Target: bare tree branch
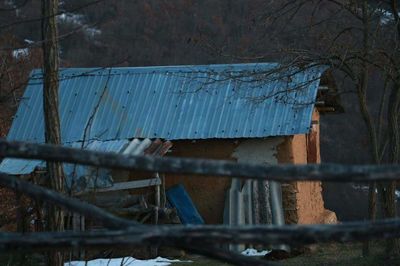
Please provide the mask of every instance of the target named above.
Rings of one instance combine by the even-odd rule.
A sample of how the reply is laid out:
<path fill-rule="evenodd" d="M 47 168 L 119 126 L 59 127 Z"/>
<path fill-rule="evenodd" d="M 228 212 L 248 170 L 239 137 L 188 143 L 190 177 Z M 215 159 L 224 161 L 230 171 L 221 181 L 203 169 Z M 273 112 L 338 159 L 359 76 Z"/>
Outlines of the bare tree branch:
<path fill-rule="evenodd" d="M 72 13 L 77 11 L 88 7 L 99 3 L 105 0 L 95 0 L 90 2 L 89 2 L 82 5 L 78 7 L 63 11 L 60 11 L 55 14 L 50 15 L 43 17 L 44 16 L 34 18 L 21 20 L 12 22 L 7 24 L 0 25 L 0 30 L 2 30 L 15 26 L 27 23 L 37 22 L 42 20 L 43 19 L 49 18 L 61 15 L 67 13 Z"/>
<path fill-rule="evenodd" d="M 14 11 L 23 7 L 31 0 L 24 0 L 23 2 L 17 5 L 15 4 L 14 3 L 12 7 L 11 7 L 5 8 L 7 7 L 0 7 L 0 11 L 4 12 L 5 11 Z"/>

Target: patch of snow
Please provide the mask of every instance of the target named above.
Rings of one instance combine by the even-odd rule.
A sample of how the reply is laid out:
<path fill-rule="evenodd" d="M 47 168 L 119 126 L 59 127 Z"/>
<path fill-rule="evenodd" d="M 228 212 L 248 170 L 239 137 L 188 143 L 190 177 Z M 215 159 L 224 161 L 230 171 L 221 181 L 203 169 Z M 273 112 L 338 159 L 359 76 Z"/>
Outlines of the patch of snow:
<path fill-rule="evenodd" d="M 90 37 L 96 37 L 94 36 L 99 35 L 101 34 L 101 30 L 94 28 L 90 27 L 86 27 L 85 30 L 86 34 Z"/>
<path fill-rule="evenodd" d="M 63 13 L 58 16 L 58 20 L 62 22 L 69 23 L 77 25 L 83 25 L 84 16 L 79 14 L 67 13 Z"/>
<path fill-rule="evenodd" d="M 20 14 L 20 10 L 21 9 L 17 8 L 17 6 L 14 0 L 5 0 L 4 3 L 4 5 L 9 7 L 11 11 L 13 9 L 15 10 L 15 14 L 18 18 Z"/>
<path fill-rule="evenodd" d="M 272 251 L 268 250 L 257 251 L 256 249 L 255 249 L 249 248 L 241 252 L 242 255 L 247 256 L 264 256 Z"/>
<path fill-rule="evenodd" d="M 102 259 L 97 259 L 89 261 L 73 261 L 64 263 L 64 266 L 120 266 L 165 266 L 169 265 L 174 262 L 183 262 L 179 260 L 171 260 L 166 258 L 158 257 L 154 259 L 142 260 L 131 257 L 123 257 L 125 258 Z"/>
<path fill-rule="evenodd" d="M 23 48 L 19 49 L 13 50 L 12 54 L 14 58 L 18 59 L 22 57 L 25 57 L 29 55 L 29 49 L 27 48 Z"/>
<path fill-rule="evenodd" d="M 9 7 L 14 8 L 15 7 L 15 3 L 14 0 L 4 0 L 4 5 L 5 5 Z"/>
<path fill-rule="evenodd" d="M 369 190 L 369 186 L 367 185 L 356 184 L 352 184 L 352 188 L 356 190 L 368 191 Z"/>
<path fill-rule="evenodd" d="M 62 13 L 57 17 L 59 22 L 71 24 L 77 26 L 82 26 L 84 30 L 84 32 L 87 36 L 92 38 L 102 33 L 100 29 L 86 25 L 84 15 L 71 13 Z"/>
<path fill-rule="evenodd" d="M 385 9 L 378 9 L 376 10 L 378 17 L 379 15 L 380 23 L 383 25 L 390 24 L 388 23 L 393 23 L 394 21 L 393 13 L 392 12 Z M 398 14 L 400 15 L 400 11 Z"/>
<path fill-rule="evenodd" d="M 393 13 L 390 12 L 386 10 L 378 10 L 381 12 L 380 15 L 380 21 L 382 25 L 385 25 L 390 23 L 393 22 Z"/>
<path fill-rule="evenodd" d="M 368 185 L 352 184 L 352 187 L 353 189 L 361 191 L 365 193 L 368 193 L 369 190 L 369 186 Z M 376 187 L 375 192 L 376 193 L 378 193 L 378 189 Z"/>

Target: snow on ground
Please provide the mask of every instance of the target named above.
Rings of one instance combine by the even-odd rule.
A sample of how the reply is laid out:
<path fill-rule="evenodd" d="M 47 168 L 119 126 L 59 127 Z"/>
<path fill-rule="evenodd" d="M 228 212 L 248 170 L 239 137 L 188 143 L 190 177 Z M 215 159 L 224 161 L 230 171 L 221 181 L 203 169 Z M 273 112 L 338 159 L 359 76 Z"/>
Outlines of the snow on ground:
<path fill-rule="evenodd" d="M 136 259 L 132 257 L 124 257 L 124 258 L 102 259 L 97 259 L 85 262 L 86 261 L 73 261 L 64 263 L 64 266 L 165 266 L 169 265 L 173 262 L 183 262 L 179 260 L 170 260 L 166 258 L 158 257 L 154 259 L 144 260 Z"/>
<path fill-rule="evenodd" d="M 264 256 L 270 252 L 271 251 L 267 250 L 258 251 L 254 249 L 250 248 L 248 249 L 247 249 L 241 252 L 242 255 L 249 256 Z"/>

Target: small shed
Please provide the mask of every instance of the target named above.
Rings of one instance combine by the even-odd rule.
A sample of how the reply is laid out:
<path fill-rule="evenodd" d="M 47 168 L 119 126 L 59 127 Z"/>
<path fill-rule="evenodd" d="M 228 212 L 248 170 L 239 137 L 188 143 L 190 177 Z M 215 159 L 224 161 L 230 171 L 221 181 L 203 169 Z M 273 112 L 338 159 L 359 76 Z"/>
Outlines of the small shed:
<path fill-rule="evenodd" d="M 218 65 L 108 68 L 69 68 L 60 70 L 60 109 L 61 131 L 63 145 L 104 151 L 123 152 L 132 140 L 160 139 L 164 144 L 166 156 L 219 159 L 270 164 L 287 163 L 300 164 L 320 162 L 319 138 L 319 112 L 315 105 L 321 106 L 320 111 L 335 111 L 336 106 L 322 101 L 333 90 L 321 80 L 328 80 L 325 67 L 284 68 L 274 63 Z M 335 214 L 324 208 L 320 182 L 296 182 L 281 184 L 270 182 L 242 181 L 228 178 L 176 176 L 166 174 L 164 186 L 168 188 L 182 183 L 206 223 L 214 224 L 230 221 L 229 216 L 235 213 L 235 223 L 258 223 L 284 219 L 286 223 L 319 223 L 336 222 Z M 8 135 L 6 139 L 44 143 L 44 123 L 42 101 L 42 71 L 34 70 L 31 76 Z M 15 175 L 29 174 L 44 165 L 41 161 L 6 159 L 0 164 L 0 171 Z M 107 172 L 96 177 L 96 183 L 90 183 L 91 188 L 102 189 L 115 183 L 143 179 L 143 173 Z M 78 183 L 78 179 L 89 174 L 78 174 L 75 166 L 69 166 L 67 181 L 69 185 Z"/>

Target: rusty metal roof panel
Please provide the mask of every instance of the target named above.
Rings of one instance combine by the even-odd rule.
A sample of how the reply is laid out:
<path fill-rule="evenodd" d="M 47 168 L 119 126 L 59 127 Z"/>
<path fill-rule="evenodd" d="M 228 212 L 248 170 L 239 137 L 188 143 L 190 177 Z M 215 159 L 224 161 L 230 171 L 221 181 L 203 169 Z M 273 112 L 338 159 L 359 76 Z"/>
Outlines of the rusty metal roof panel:
<path fill-rule="evenodd" d="M 64 143 L 92 140 L 102 141 L 135 138 L 159 138 L 171 140 L 187 139 L 234 138 L 252 138 L 307 133 L 310 127 L 312 111 L 321 74 L 324 69 L 315 67 L 304 69 L 279 70 L 279 65 L 267 63 L 252 64 L 152 67 L 119 68 L 63 69 L 60 73 L 60 108 L 62 139 Z M 44 129 L 42 105 L 42 75 L 40 71 L 34 71 L 29 82 L 8 136 L 8 140 L 21 140 L 37 142 L 44 142 Z"/>

